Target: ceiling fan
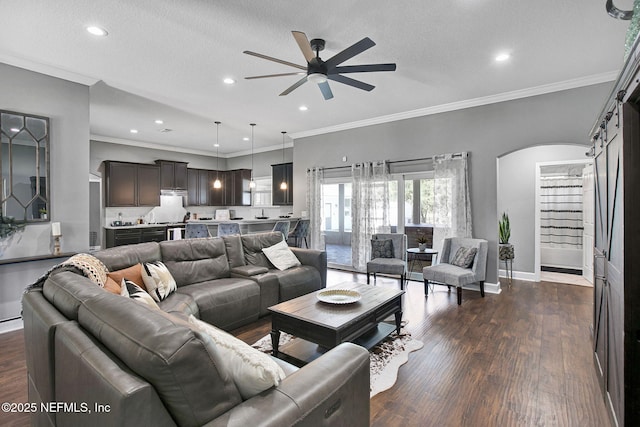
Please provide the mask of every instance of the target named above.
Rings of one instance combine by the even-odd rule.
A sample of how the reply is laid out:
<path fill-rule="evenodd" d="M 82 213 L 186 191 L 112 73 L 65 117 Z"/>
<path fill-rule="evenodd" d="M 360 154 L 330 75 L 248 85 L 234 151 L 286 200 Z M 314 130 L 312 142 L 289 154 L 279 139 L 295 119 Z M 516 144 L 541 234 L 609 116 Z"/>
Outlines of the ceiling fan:
<path fill-rule="evenodd" d="M 333 99 L 333 94 L 327 80 L 331 80 L 370 92 L 375 86 L 363 82 L 343 75 L 343 74 L 354 73 L 388 71 L 396 71 L 396 63 L 340 66 L 340 64 L 376 45 L 370 38 L 366 37 L 335 55 L 326 61 L 322 60 L 319 56 L 319 52 L 325 48 L 325 39 L 313 39 L 309 41 L 305 33 L 298 31 L 291 31 L 307 62 L 306 66 L 296 64 L 250 51 L 244 51 L 243 53 L 297 68 L 304 71 L 266 75 L 248 77 L 244 79 L 255 79 L 306 74 L 305 76 L 281 93 L 280 97 L 288 94 L 308 81 L 317 83 L 325 100 Z"/>

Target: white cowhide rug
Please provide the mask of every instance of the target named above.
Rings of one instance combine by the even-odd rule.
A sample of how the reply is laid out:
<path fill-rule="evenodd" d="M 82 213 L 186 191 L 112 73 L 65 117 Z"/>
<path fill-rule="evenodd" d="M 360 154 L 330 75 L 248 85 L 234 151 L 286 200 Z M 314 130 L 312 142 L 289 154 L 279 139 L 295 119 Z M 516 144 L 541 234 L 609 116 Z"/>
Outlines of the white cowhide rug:
<path fill-rule="evenodd" d="M 381 343 L 370 349 L 370 397 L 376 396 L 375 395 L 390 388 L 395 384 L 399 368 L 408 361 L 409 353 L 417 350 L 423 347 L 423 342 L 413 339 L 410 334 L 402 328 L 399 336 L 394 332 Z M 272 348 L 270 335 L 267 335 L 254 343 L 253 347 L 267 353 L 271 352 Z M 283 332 L 280 337 L 280 347 L 295 337 Z"/>

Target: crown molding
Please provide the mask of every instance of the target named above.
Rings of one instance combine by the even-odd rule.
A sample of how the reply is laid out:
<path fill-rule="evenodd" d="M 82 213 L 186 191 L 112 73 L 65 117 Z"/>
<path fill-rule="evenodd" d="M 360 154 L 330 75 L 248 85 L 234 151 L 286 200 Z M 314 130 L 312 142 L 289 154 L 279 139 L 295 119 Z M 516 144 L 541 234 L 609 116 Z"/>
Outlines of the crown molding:
<path fill-rule="evenodd" d="M 301 138 L 341 131 L 380 124 L 464 109 L 519 99 L 556 92 L 602 83 L 614 81 L 620 71 L 612 71 L 579 78 L 504 93 L 455 102 L 377 117 L 327 127 L 292 133 L 288 135 L 295 140 Z"/>
<path fill-rule="evenodd" d="M 172 146 L 155 143 L 111 137 L 102 135 L 90 134 L 90 140 L 100 142 L 104 142 L 123 145 L 167 151 L 207 156 L 212 157 L 216 157 L 214 151 L 201 150 L 182 147 Z M 219 158 L 226 158 L 230 156 L 220 153 Z"/>
<path fill-rule="evenodd" d="M 100 81 L 100 79 L 73 72 L 57 67 L 50 65 L 39 63 L 29 59 L 8 55 L 0 54 L 0 62 L 13 66 L 35 72 L 69 81 L 87 86 L 91 86 Z"/>

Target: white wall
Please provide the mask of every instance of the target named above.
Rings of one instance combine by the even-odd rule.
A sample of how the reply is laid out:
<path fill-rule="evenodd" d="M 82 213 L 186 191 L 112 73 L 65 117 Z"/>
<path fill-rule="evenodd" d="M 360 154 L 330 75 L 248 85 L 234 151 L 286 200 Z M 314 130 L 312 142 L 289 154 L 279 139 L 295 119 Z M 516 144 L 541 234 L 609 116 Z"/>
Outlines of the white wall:
<path fill-rule="evenodd" d="M 517 272 L 535 273 L 535 252 L 534 248 L 535 236 L 535 218 L 536 164 L 540 162 L 578 160 L 585 160 L 586 149 L 584 145 L 571 145 L 558 143 L 521 149 L 497 158 L 497 179 L 498 183 L 496 224 L 503 211 L 509 215 L 511 230 L 511 236 L 510 243 L 514 244 L 516 257 L 513 261 L 513 270 Z"/>
<path fill-rule="evenodd" d="M 605 99 L 611 89 L 611 82 L 532 97 L 455 111 L 309 137 L 296 139 L 294 145 L 294 183 L 304 183 L 306 179 L 306 169 L 312 166 L 330 167 L 343 165 L 341 158 L 347 155 L 350 162 L 387 159 L 396 160 L 426 157 L 439 154 L 463 151 L 469 151 L 471 200 L 474 235 L 489 240 L 487 283 L 497 283 L 498 271 L 497 246 L 497 193 L 496 158 L 512 151 L 536 145 L 560 142 L 583 144 L 585 152 L 588 142 L 588 132 L 595 121 Z M 294 214 L 306 209 L 305 189 L 304 185 L 294 185 Z"/>
<path fill-rule="evenodd" d="M 50 117 L 50 167 L 51 187 L 50 220 L 61 223 L 62 234 L 62 251 L 67 252 L 84 252 L 89 248 L 89 90 L 86 86 L 47 76 L 0 63 L 0 109 Z M 49 260 L 5 265 L 0 265 L 0 320 L 20 316 L 20 300 L 25 287 L 42 274 L 52 265 L 60 261 Z M 8 248 L 2 256 L 2 260 L 52 254 L 51 225 L 47 223 L 28 224 L 20 241 Z M 6 327 L 7 323 L 0 323 L 0 332 Z"/>

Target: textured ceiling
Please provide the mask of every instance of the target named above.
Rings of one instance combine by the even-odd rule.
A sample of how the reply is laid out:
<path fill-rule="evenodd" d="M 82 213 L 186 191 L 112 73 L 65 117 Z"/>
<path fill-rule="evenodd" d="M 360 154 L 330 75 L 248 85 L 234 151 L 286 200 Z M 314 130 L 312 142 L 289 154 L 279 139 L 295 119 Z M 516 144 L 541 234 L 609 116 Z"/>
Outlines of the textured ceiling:
<path fill-rule="evenodd" d="M 91 134 L 109 140 L 195 152 L 212 152 L 215 132 L 214 120 L 220 120 L 220 152 L 234 155 L 251 149 L 249 123 L 255 122 L 255 147 L 261 150 L 281 144 L 281 130 L 298 135 L 360 121 L 565 82 L 560 87 L 611 80 L 622 65 L 624 39 L 628 22 L 610 18 L 605 11 L 605 0 L 542 0 L 532 1 L 496 0 L 408 0 L 397 2 L 370 0 L 281 1 L 123 0 L 0 0 L 0 61 L 91 85 Z M 330 81 L 335 98 L 326 102 L 315 85 L 308 82 L 285 97 L 277 96 L 300 76 L 245 81 L 244 76 L 291 72 L 296 69 L 243 54 L 246 49 L 303 65 L 305 61 L 291 34 L 291 30 L 304 31 L 309 38 L 325 38 L 327 47 L 320 55 L 325 59 L 367 36 L 378 44 L 343 65 L 396 62 L 398 71 L 350 75 L 377 87 L 370 93 Z M 110 36 L 98 39 L 83 30 L 92 24 L 106 28 Z M 511 53 L 511 60 L 501 63 L 493 61 L 496 54 L 504 51 Z M 616 7 L 631 9 L 632 0 L 616 0 Z M 237 79 L 233 86 L 222 84 L 225 77 Z M 159 117 L 165 121 L 161 126 L 152 122 Z M 300 104 L 309 107 L 305 113 L 298 110 Z M 132 127 L 140 131 L 134 136 L 129 131 Z M 171 128 L 172 132 L 160 133 L 161 128 Z"/>

